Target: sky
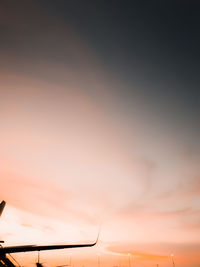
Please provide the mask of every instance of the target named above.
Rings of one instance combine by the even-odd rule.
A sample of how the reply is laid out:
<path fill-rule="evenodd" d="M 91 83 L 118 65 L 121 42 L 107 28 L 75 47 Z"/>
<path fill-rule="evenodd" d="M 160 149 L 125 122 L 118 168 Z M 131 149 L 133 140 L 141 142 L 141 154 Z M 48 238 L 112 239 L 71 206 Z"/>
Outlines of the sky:
<path fill-rule="evenodd" d="M 101 224 L 100 238 L 97 246 L 93 248 L 48 252 L 40 252 L 45 266 L 55 266 L 71 262 L 74 267 L 98 266 L 98 257 L 100 266 L 139 267 L 159 265 L 165 267 L 172 266 L 172 253 L 176 266 L 197 267 L 200 261 L 200 120 L 200 78 L 199 74 L 200 64 L 200 29 L 199 7 L 196 1 L 160 1 L 156 0 L 146 1 L 98 1 L 94 0 L 26 1 L 2 0 L 0 6 L 0 200 L 5 200 L 7 205 L 0 221 L 0 236 L 7 245 L 94 242 Z M 38 254 L 32 253 L 13 255 L 22 265 L 33 266 Z"/>

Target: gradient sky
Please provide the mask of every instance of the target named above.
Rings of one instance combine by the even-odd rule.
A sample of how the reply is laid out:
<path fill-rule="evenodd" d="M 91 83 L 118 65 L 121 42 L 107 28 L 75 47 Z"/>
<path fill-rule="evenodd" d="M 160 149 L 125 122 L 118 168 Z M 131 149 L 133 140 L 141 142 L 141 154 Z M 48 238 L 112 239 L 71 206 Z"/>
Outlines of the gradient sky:
<path fill-rule="evenodd" d="M 165 267 L 173 265 L 169 256 L 173 253 L 177 266 L 198 267 L 200 260 L 200 120 L 200 51 L 200 11 L 196 1 L 102 1 L 70 1 L 30 1 L 3 0 L 0 4 L 0 180 L 0 199 L 7 200 L 7 205 L 0 222 L 0 235 L 6 245 L 63 243 L 91 241 L 95 240 L 100 222 L 102 224 L 99 244 L 95 248 L 40 253 L 47 266 L 66 263 L 71 256 L 74 266 L 96 266 L 99 252 L 102 266 L 128 266 L 129 252 L 132 265 L 138 267 L 159 265 Z M 20 262 L 32 267 L 36 257 L 36 253 L 15 255 Z"/>

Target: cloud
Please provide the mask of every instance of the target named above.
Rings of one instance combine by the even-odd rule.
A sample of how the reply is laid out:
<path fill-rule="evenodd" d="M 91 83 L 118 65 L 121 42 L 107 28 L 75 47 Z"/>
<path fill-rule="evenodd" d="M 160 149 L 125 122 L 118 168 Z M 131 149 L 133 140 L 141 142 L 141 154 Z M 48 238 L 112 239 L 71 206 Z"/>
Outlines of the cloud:
<path fill-rule="evenodd" d="M 64 220 L 70 222 L 78 219 L 80 221 L 94 224 L 94 218 L 89 215 L 86 211 L 79 208 L 73 205 L 73 199 L 77 197 L 70 192 L 68 192 L 60 187 L 55 183 L 46 179 L 39 179 L 35 177 L 28 177 L 14 173 L 10 171 L 4 171 L 0 170 L 0 182 L 1 186 L 0 199 L 6 200 L 7 204 L 12 206 L 21 211 L 28 212 L 33 215 L 37 216 L 38 215 L 43 217 L 52 218 L 56 218 L 59 220 Z M 26 223 L 24 224 L 29 224 L 31 222 L 26 219 Z"/>
<path fill-rule="evenodd" d="M 138 264 L 147 261 L 160 263 L 165 264 L 163 263 L 170 264 L 171 262 L 170 255 L 174 253 L 174 259 L 177 264 L 181 264 L 186 266 L 190 263 L 195 265 L 200 259 L 199 253 L 200 251 L 200 243 L 189 243 L 185 244 L 175 243 L 155 243 L 131 243 L 127 244 L 123 243 L 114 245 L 107 246 L 107 250 L 115 253 L 119 253 L 122 255 L 128 256 L 130 253 L 132 260 Z"/>
<path fill-rule="evenodd" d="M 57 187 L 54 183 L 44 179 L 40 180 L 36 178 L 24 177 L 11 172 L 1 172 L 1 198 L 6 200 L 9 204 L 17 208 L 26 210 L 34 213 L 45 214 L 57 213 L 60 210 L 69 209 L 66 204 L 67 200 L 70 196 L 70 194 Z M 50 210 L 50 206 L 53 210 Z"/>
<path fill-rule="evenodd" d="M 122 246 L 121 245 L 121 250 L 120 247 L 120 246 L 108 246 L 107 249 L 109 252 L 118 253 L 122 256 L 125 255 L 123 256 L 131 257 L 134 262 L 139 262 L 148 261 L 148 262 L 157 261 L 155 262 L 165 261 L 165 262 L 169 260 L 169 255 L 151 254 L 152 253 L 141 252 L 136 250 L 132 250 L 131 248 L 128 250 L 127 250 L 123 248 L 124 246 L 127 247 L 127 244 Z M 136 243 L 134 246 L 137 247 Z"/>

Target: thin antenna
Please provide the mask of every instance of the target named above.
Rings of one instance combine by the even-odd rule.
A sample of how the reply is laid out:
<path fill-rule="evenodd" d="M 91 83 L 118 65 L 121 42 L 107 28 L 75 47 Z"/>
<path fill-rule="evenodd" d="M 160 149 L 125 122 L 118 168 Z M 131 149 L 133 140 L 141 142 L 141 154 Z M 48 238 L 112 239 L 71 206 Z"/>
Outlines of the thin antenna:
<path fill-rule="evenodd" d="M 40 251 L 38 251 L 38 263 L 40 263 Z"/>
<path fill-rule="evenodd" d="M 171 256 L 173 267 L 175 267 L 174 256 L 174 254 L 171 254 Z"/>
<path fill-rule="evenodd" d="M 128 259 L 129 267 L 131 267 L 131 255 L 132 254 L 128 253 Z"/>

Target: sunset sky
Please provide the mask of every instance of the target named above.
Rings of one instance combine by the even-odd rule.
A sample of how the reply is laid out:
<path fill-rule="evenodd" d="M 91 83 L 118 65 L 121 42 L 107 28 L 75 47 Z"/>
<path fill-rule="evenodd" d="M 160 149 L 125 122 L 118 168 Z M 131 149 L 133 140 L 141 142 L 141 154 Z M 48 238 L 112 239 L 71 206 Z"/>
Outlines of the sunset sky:
<path fill-rule="evenodd" d="M 177 267 L 197 267 L 200 263 L 200 77 L 200 23 L 199 8 L 195 1 L 157 0 L 144 1 L 92 0 L 26 1 L 2 0 L 0 4 L 0 181 L 0 201 L 5 200 L 7 205 L 0 220 L 0 240 L 5 240 L 5 245 L 38 244 L 54 244 L 94 242 L 101 224 L 100 238 L 97 246 L 93 248 L 68 250 L 40 253 L 45 266 L 54 266 L 69 263 L 70 258 L 74 267 L 95 267 L 99 256 L 101 267 L 129 267 L 129 259 L 132 267 L 172 266 L 172 253 Z M 24 253 L 13 256 L 24 266 L 33 266 L 38 253 Z"/>

